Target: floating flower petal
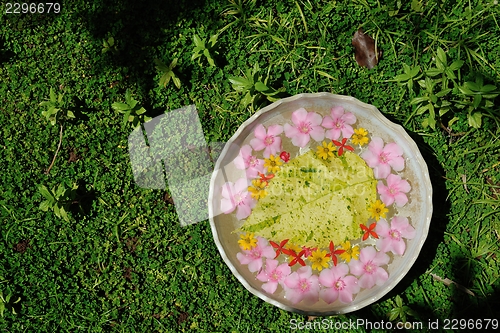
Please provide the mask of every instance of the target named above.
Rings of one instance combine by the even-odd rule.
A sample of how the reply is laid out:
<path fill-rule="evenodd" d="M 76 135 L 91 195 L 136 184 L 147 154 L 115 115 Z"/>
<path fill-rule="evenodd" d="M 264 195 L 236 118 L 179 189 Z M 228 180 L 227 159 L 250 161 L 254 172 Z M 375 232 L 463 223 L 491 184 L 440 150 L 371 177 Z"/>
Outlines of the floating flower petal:
<path fill-rule="evenodd" d="M 336 140 L 339 139 L 341 133 L 343 138 L 350 138 L 354 131 L 351 125 L 356 122 L 356 118 L 354 114 L 350 112 L 345 113 L 344 108 L 340 106 L 336 106 L 331 109 L 330 115 L 325 116 L 322 122 L 322 126 L 329 129 L 325 132 L 325 137 L 332 140 Z"/>
<path fill-rule="evenodd" d="M 340 265 L 321 271 L 319 278 L 319 283 L 326 288 L 320 290 L 320 296 L 326 303 L 330 304 L 334 302 L 338 299 L 343 303 L 347 304 L 353 302 L 353 295 L 359 292 L 360 288 L 358 284 L 358 280 L 356 277 L 347 275 L 349 271 L 349 267 L 343 263 L 338 264 Z"/>

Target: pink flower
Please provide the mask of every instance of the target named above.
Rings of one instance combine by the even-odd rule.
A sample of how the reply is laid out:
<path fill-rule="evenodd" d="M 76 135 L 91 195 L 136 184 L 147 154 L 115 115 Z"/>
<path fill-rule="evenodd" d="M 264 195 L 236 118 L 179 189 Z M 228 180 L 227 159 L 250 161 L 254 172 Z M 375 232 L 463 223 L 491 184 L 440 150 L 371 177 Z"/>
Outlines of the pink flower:
<path fill-rule="evenodd" d="M 330 304 L 334 302 L 338 299 L 343 303 L 351 303 L 353 299 L 353 294 L 358 293 L 360 289 L 357 278 L 353 276 L 347 276 L 349 269 L 345 263 L 341 263 L 329 269 L 322 270 L 319 276 L 319 281 L 325 288 L 320 291 L 320 296 L 326 303 Z"/>
<path fill-rule="evenodd" d="M 262 259 L 263 257 L 268 258 L 274 258 L 275 252 L 273 249 L 265 239 L 261 237 L 257 237 L 257 245 L 250 250 L 243 250 L 241 254 L 241 252 L 237 253 L 237 258 L 243 266 L 244 265 L 248 264 L 248 268 L 250 272 L 256 272 L 261 270 L 263 264 Z"/>
<path fill-rule="evenodd" d="M 373 137 L 367 149 L 361 156 L 374 171 L 375 178 L 380 179 L 385 178 L 391 173 L 391 167 L 396 171 L 401 171 L 404 167 L 403 150 L 397 143 L 388 143 L 384 148 L 384 143 L 382 139 L 378 137 Z"/>
<path fill-rule="evenodd" d="M 248 187 L 248 180 L 245 178 L 241 178 L 234 183 L 230 182 L 225 183 L 222 188 L 221 211 L 225 214 L 231 213 L 237 208 L 236 216 L 238 220 L 244 219 L 250 215 L 251 209 L 255 206 L 256 202 L 247 191 Z"/>
<path fill-rule="evenodd" d="M 259 151 L 265 148 L 263 155 L 265 158 L 269 158 L 270 155 L 276 155 L 277 152 L 281 151 L 281 138 L 277 135 L 280 135 L 283 131 L 283 127 L 280 125 L 273 125 L 269 126 L 267 132 L 263 125 L 259 124 L 254 130 L 254 134 L 255 138 L 250 141 L 250 144 L 254 150 Z"/>
<path fill-rule="evenodd" d="M 240 152 L 233 162 L 238 169 L 245 170 L 246 168 L 246 174 L 247 178 L 252 179 L 258 177 L 259 173 L 264 173 L 264 160 L 258 159 L 252 155 L 252 148 L 248 145 L 244 145 L 240 150 Z"/>
<path fill-rule="evenodd" d="M 344 108 L 340 106 L 336 106 L 331 109 L 331 116 L 325 116 L 322 123 L 322 126 L 331 130 L 326 130 L 325 137 L 333 140 L 337 140 L 340 136 L 341 132 L 343 137 L 344 138 L 350 138 L 354 132 L 354 131 L 351 125 L 356 122 L 356 118 L 354 114 L 350 112 L 344 114 Z"/>
<path fill-rule="evenodd" d="M 380 198 L 387 207 L 395 202 L 398 207 L 402 207 L 408 202 L 408 198 L 405 193 L 409 192 L 411 188 L 409 183 L 398 175 L 393 174 L 389 174 L 387 178 L 387 186 L 384 185 L 382 181 L 378 181 L 377 188 L 379 195 L 380 193 Z"/>
<path fill-rule="evenodd" d="M 358 284 L 362 288 L 370 289 L 375 285 L 381 286 L 388 278 L 388 272 L 379 266 L 386 265 L 389 261 L 389 256 L 383 252 L 377 252 L 375 248 L 371 246 L 360 249 L 359 260 L 350 260 L 349 266 L 351 274 L 359 276 Z"/>
<path fill-rule="evenodd" d="M 406 247 L 403 238 L 412 239 L 415 237 L 416 233 L 415 229 L 410 225 L 408 219 L 405 217 L 396 216 L 392 218 L 390 227 L 386 219 L 380 219 L 377 224 L 376 230 L 380 238 L 378 239 L 376 244 L 380 251 L 385 252 L 390 251 L 398 255 L 403 255 Z"/>
<path fill-rule="evenodd" d="M 272 294 L 276 291 L 278 284 L 283 284 L 284 279 L 291 273 L 291 269 L 287 263 L 284 263 L 278 266 L 278 260 L 268 259 L 267 258 L 265 270 L 261 270 L 256 277 L 259 281 L 266 282 L 261 287 L 268 293 Z"/>
<path fill-rule="evenodd" d="M 310 304 L 316 303 L 319 299 L 319 289 L 318 276 L 312 274 L 312 270 L 310 266 L 300 267 L 296 272 L 294 272 L 284 279 L 284 284 L 285 294 L 285 298 L 290 300 L 294 305 L 303 300 L 307 303 Z"/>
<path fill-rule="evenodd" d="M 324 140 L 324 129 L 320 126 L 322 121 L 322 116 L 314 112 L 307 112 L 304 108 L 300 108 L 292 113 L 292 121 L 295 126 L 291 126 L 290 124 L 284 124 L 284 131 L 287 137 L 292 139 L 292 144 L 296 146 L 302 147 L 306 146 L 309 141 L 311 137 L 318 142 Z"/>

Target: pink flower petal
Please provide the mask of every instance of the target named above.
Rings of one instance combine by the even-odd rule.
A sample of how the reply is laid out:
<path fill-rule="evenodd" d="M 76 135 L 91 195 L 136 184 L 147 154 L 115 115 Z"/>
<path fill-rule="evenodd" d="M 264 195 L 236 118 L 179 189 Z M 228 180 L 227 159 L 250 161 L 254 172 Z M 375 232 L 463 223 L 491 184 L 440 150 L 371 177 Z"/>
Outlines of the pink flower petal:
<path fill-rule="evenodd" d="M 373 154 L 379 156 L 382 151 L 384 147 L 384 143 L 382 139 L 379 137 L 373 137 L 371 140 L 371 141 L 368 146 L 368 148 Z"/>
<path fill-rule="evenodd" d="M 375 265 L 380 266 L 388 264 L 390 257 L 385 253 L 381 252 L 377 252 L 376 256 L 375 257 L 372 261 Z"/>
<path fill-rule="evenodd" d="M 250 144 L 255 151 L 259 151 L 265 148 L 266 146 L 263 140 L 259 138 L 254 138 L 250 140 Z"/>
<path fill-rule="evenodd" d="M 395 202 L 398 207 L 402 207 L 408 202 L 408 198 L 407 195 L 401 192 L 398 192 L 394 197 Z M 387 207 L 387 204 L 386 205 Z"/>
<path fill-rule="evenodd" d="M 236 216 L 237 219 L 240 220 L 247 218 L 251 213 L 251 209 L 249 206 L 245 205 L 239 205 L 237 209 Z"/>
<path fill-rule="evenodd" d="M 239 178 L 234 184 L 234 188 L 235 194 L 237 193 L 246 192 L 248 188 L 249 184 L 249 182 L 247 178 Z"/>
<path fill-rule="evenodd" d="M 326 131 L 325 133 L 325 137 L 331 140 L 336 140 L 340 138 L 341 130 L 342 129 L 337 128 L 333 128 L 331 129 Z"/>
<path fill-rule="evenodd" d="M 299 134 L 300 133 L 298 129 L 295 127 L 289 124 L 285 124 L 284 127 L 284 132 L 287 138 L 292 138 Z"/>
<path fill-rule="evenodd" d="M 262 289 L 268 293 L 273 294 L 276 290 L 278 286 L 278 283 L 273 281 L 268 281 L 270 282 L 265 283 L 262 285 Z"/>
<path fill-rule="evenodd" d="M 339 295 L 339 293 L 336 289 L 332 288 L 325 288 L 320 291 L 320 298 L 324 300 L 327 304 L 330 304 L 336 301 Z"/>
<path fill-rule="evenodd" d="M 292 272 L 284 281 L 284 285 L 289 288 L 298 288 L 299 286 L 299 285 L 300 278 L 297 272 Z"/>
<path fill-rule="evenodd" d="M 305 121 L 308 115 L 308 113 L 304 108 L 300 108 L 292 113 L 292 122 L 296 125 L 301 124 L 299 123 Z"/>
<path fill-rule="evenodd" d="M 226 182 L 222 187 L 222 197 L 226 198 L 227 199 L 232 199 L 235 193 L 236 193 L 234 189 L 234 184 L 230 182 Z"/>
<path fill-rule="evenodd" d="M 221 201 L 221 210 L 224 214 L 228 214 L 232 212 L 233 212 L 236 207 L 231 200 L 224 198 L 222 198 Z"/>
<path fill-rule="evenodd" d="M 331 129 L 335 127 L 335 123 L 333 119 L 329 116 L 325 116 L 323 119 L 322 124 L 321 124 L 323 127 Z"/>
<path fill-rule="evenodd" d="M 254 136 L 261 141 L 263 141 L 267 135 L 265 127 L 262 124 L 258 124 L 255 129 L 254 132 Z"/>
<path fill-rule="evenodd" d="M 311 137 L 315 140 L 319 142 L 323 140 L 324 138 L 324 129 L 320 126 L 313 126 L 312 130 L 309 133 Z"/>
<path fill-rule="evenodd" d="M 259 271 L 262 267 L 262 259 L 260 258 L 261 259 L 252 260 L 252 261 L 248 263 L 248 268 L 251 273 Z"/>
<path fill-rule="evenodd" d="M 398 157 L 393 157 L 392 159 L 388 161 L 388 164 L 396 171 L 402 171 L 404 168 L 404 158 L 400 156 L 396 156 Z"/>
<path fill-rule="evenodd" d="M 272 125 L 268 127 L 267 135 L 276 136 L 280 135 L 283 131 L 283 126 L 279 125 Z"/>
<path fill-rule="evenodd" d="M 388 235 L 389 231 L 390 231 L 390 227 L 388 223 L 385 218 L 380 218 L 377 223 L 375 228 L 375 232 L 380 236 L 381 235 Z"/>
<path fill-rule="evenodd" d="M 389 164 L 379 164 L 373 169 L 374 173 L 374 177 L 377 179 L 383 179 L 387 177 L 390 173 L 391 172 L 391 168 Z"/>
<path fill-rule="evenodd" d="M 309 134 L 299 133 L 297 135 L 292 138 L 292 144 L 299 147 L 305 147 L 310 140 L 310 136 Z"/>
<path fill-rule="evenodd" d="M 341 129 L 343 138 L 350 138 L 353 134 L 354 133 L 354 129 L 350 126 L 348 125 L 346 125 Z"/>
<path fill-rule="evenodd" d="M 315 112 L 309 112 L 306 117 L 306 120 L 304 121 L 310 122 L 313 127 L 316 126 L 320 126 L 322 122 L 323 118 L 322 116 Z"/>
<path fill-rule="evenodd" d="M 343 114 L 342 118 L 346 124 L 350 124 L 351 125 L 355 123 L 357 119 L 356 118 L 354 114 L 350 112 Z"/>

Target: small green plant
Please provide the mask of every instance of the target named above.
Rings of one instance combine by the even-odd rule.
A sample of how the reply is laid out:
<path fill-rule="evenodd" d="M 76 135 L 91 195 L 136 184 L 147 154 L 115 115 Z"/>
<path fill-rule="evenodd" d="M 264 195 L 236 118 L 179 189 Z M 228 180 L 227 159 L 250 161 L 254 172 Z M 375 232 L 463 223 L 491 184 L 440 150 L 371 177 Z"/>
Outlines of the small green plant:
<path fill-rule="evenodd" d="M 253 106 L 260 98 L 265 97 L 272 102 L 273 102 L 279 99 L 274 96 L 285 90 L 275 90 L 267 85 L 268 76 L 263 80 L 259 73 L 260 69 L 257 62 L 252 69 L 247 69 L 243 77 L 230 77 L 229 80 L 231 83 L 234 90 L 239 93 L 245 94 L 241 101 L 242 106 L 245 108 L 250 105 L 253 110 Z"/>
<path fill-rule="evenodd" d="M 126 125 L 129 121 L 135 129 L 137 127 L 142 123 L 150 120 L 151 118 L 144 115 L 146 111 L 139 103 L 138 101 L 134 100 L 131 96 L 130 90 L 128 88 L 125 94 L 125 103 L 117 102 L 113 103 L 112 108 L 117 111 L 124 114 L 123 125 Z"/>
<path fill-rule="evenodd" d="M 165 87 L 167 86 L 171 79 L 174 83 L 175 87 L 176 86 L 179 90 L 181 86 L 181 82 L 180 79 L 174 74 L 173 70 L 176 66 L 179 58 L 175 58 L 170 64 L 169 66 L 168 66 L 158 59 L 155 59 L 156 69 L 162 72 L 162 75 L 159 82 L 159 85 Z"/>
<path fill-rule="evenodd" d="M 499 94 L 495 85 L 489 84 L 484 84 L 483 75 L 476 75 L 475 81 L 469 81 L 465 82 L 460 86 L 457 87 L 463 96 L 461 100 L 456 101 L 456 107 L 459 109 L 465 109 L 467 112 L 468 121 L 469 125 L 475 128 L 480 128 L 481 126 L 483 114 L 487 114 L 490 113 L 494 106 L 493 99 L 495 99 Z"/>
<path fill-rule="evenodd" d="M 60 93 L 56 96 L 55 90 L 51 86 L 50 90 L 49 99 L 40 103 L 40 106 L 46 107 L 46 110 L 42 111 L 42 115 L 52 124 L 50 125 L 55 125 L 57 121 L 57 116 L 61 114 L 60 111 L 62 111 L 62 113 L 66 119 L 74 119 L 75 117 L 73 112 L 66 109 L 66 104 L 64 100 L 64 93 Z"/>
<path fill-rule="evenodd" d="M 413 310 L 409 307 L 403 304 L 402 298 L 398 295 L 397 295 L 395 299 L 396 306 L 389 312 L 389 321 L 393 321 L 399 318 L 404 324 L 407 320 L 407 316 L 411 316 L 417 318 L 418 318 L 418 314 Z"/>
<path fill-rule="evenodd" d="M 70 110 L 67 109 L 66 102 L 64 99 L 64 93 L 59 93 L 57 96 L 54 90 L 51 86 L 49 94 L 49 99 L 40 103 L 40 107 L 46 107 L 46 110 L 42 111 L 42 116 L 54 126 L 59 119 L 60 127 L 60 136 L 58 146 L 51 163 L 47 169 L 46 168 L 45 174 L 48 174 L 53 166 L 61 146 L 63 135 L 63 122 L 70 119 L 74 119 L 75 117 L 74 113 Z"/>
<path fill-rule="evenodd" d="M 114 39 L 113 37 L 109 37 L 106 41 L 106 39 L 103 40 L 103 47 L 101 52 L 104 54 L 105 53 L 110 52 L 114 54 L 118 53 L 118 49 Z"/>
<path fill-rule="evenodd" d="M 43 211 L 48 211 L 49 209 L 53 211 L 57 217 L 62 218 L 69 223 L 69 218 L 67 212 L 71 204 L 75 201 L 76 197 L 76 190 L 78 189 L 78 185 L 76 183 L 71 186 L 73 187 L 67 187 L 66 183 L 62 183 L 57 186 L 55 186 L 50 190 L 44 185 L 39 186 L 39 191 L 41 195 L 46 199 L 40 203 L 39 209 Z"/>
<path fill-rule="evenodd" d="M 10 302 L 12 298 L 13 294 L 13 293 L 8 286 L 6 292 L 5 296 L 1 289 L 0 292 L 0 316 L 4 318 L 4 312 L 7 307 L 11 307 L 12 305 L 17 303 L 21 301 L 20 297 L 17 298 L 17 300 L 11 303 Z M 16 314 L 15 309 L 12 307 L 11 309 L 13 314 Z M 3 277 L 0 276 L 0 280 L 4 280 Z"/>
<path fill-rule="evenodd" d="M 210 66 L 215 66 L 215 63 L 213 59 L 212 54 L 216 54 L 215 47 L 217 43 L 218 35 L 213 35 L 209 38 L 208 42 L 206 42 L 200 38 L 196 33 L 193 37 L 193 39 L 195 46 L 193 50 L 193 54 L 191 58 L 192 61 L 198 59 L 198 63 L 201 67 L 201 58 L 203 54 L 208 62 Z"/>

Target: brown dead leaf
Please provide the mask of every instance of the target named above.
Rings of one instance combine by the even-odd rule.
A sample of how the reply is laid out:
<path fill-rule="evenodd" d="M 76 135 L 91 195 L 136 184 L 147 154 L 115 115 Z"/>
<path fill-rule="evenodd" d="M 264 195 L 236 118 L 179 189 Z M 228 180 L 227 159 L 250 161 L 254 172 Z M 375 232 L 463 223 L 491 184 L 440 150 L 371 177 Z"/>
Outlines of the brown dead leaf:
<path fill-rule="evenodd" d="M 374 68 L 377 64 L 382 55 L 382 50 L 375 51 L 375 43 L 374 39 L 367 35 L 362 32 L 364 31 L 360 28 L 354 35 L 352 40 L 352 44 L 355 49 L 355 58 L 357 63 L 361 66 L 370 69 Z"/>

